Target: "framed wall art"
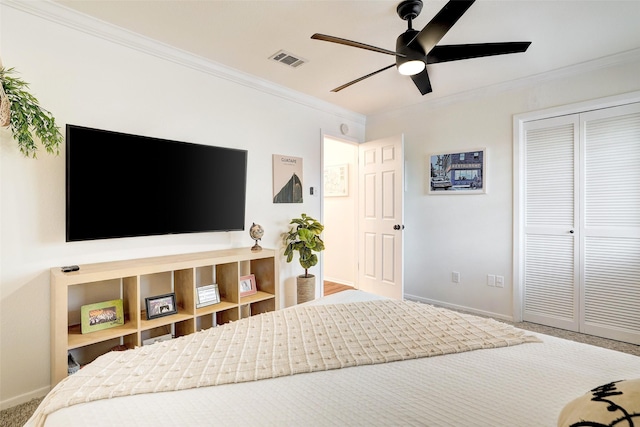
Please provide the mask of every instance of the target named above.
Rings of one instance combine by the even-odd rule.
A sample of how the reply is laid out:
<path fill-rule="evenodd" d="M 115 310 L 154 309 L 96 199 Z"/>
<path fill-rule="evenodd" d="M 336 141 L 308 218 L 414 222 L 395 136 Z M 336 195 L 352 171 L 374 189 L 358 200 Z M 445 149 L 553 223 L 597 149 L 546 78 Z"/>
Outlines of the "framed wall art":
<path fill-rule="evenodd" d="M 349 183 L 348 178 L 349 171 L 348 164 L 341 164 L 343 165 L 326 166 L 324 172 L 324 197 L 333 197 L 348 196 L 348 187 Z"/>
<path fill-rule="evenodd" d="M 303 203 L 303 182 L 302 178 L 303 166 L 303 158 L 273 154 L 273 203 Z"/>
<path fill-rule="evenodd" d="M 426 184 L 428 194 L 482 194 L 486 193 L 487 184 L 486 179 L 486 167 L 487 153 L 485 148 L 480 149 L 434 154 L 428 156 L 426 168 Z"/>

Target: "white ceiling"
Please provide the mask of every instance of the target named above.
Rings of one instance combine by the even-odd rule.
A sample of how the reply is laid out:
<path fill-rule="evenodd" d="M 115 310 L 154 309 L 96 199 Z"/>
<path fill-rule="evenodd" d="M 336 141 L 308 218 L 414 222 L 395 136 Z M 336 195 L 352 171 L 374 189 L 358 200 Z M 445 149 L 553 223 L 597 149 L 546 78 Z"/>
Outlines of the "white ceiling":
<path fill-rule="evenodd" d="M 379 69 L 394 62 L 391 56 L 309 38 L 316 32 L 344 38 L 395 51 L 395 40 L 406 28 L 406 22 L 397 17 L 396 8 L 400 0 L 238 1 L 201 0 L 128 1 L 99 0 L 58 0 L 62 5 L 251 75 L 366 115 L 406 105 L 428 102 L 452 95 L 528 78 L 552 71 L 640 48 L 640 0 L 615 1 L 611 0 L 477 0 L 438 44 L 476 43 L 512 41 L 532 41 L 529 50 L 524 53 L 428 65 L 433 92 L 422 97 L 409 77 L 402 76 L 393 68 L 336 93 L 329 92 L 333 88 Z M 447 2 L 443 0 L 425 0 L 423 11 L 414 22 L 414 28 L 421 29 Z M 282 48 L 309 61 L 294 69 L 267 59 Z"/>

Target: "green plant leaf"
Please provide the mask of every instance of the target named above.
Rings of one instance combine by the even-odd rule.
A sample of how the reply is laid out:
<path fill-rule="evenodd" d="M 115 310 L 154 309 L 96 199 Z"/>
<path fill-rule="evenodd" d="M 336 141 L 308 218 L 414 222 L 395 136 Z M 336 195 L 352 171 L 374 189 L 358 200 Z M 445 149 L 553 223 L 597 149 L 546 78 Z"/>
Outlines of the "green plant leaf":
<path fill-rule="evenodd" d="M 303 213 L 300 218 L 295 218 L 290 221 L 290 225 L 296 225 L 290 229 L 288 233 L 283 233 L 283 242 L 286 246 L 284 252 L 287 262 L 291 262 L 293 258 L 293 253 L 298 251 L 299 263 L 305 270 L 305 278 L 309 275 L 307 269 L 317 265 L 318 261 L 318 256 L 312 252 L 319 252 L 325 249 L 323 241 L 319 236 L 325 227 L 313 218 Z"/>
<path fill-rule="evenodd" d="M 303 228 L 302 228 L 298 230 L 298 239 L 306 243 L 311 242 L 314 236 L 314 235 L 310 230 Z"/>
<path fill-rule="evenodd" d="M 9 127 L 12 133 L 13 139 L 17 141 L 19 149 L 24 156 L 36 158 L 38 148 L 34 139 L 33 134 L 38 138 L 48 153 L 58 155 L 63 138 L 52 114 L 38 105 L 38 101 L 32 94 L 27 91 L 28 84 L 20 79 L 9 75 L 15 73 L 14 68 L 6 69 L 0 66 L 0 81 L 11 104 L 10 111 L 11 113 Z"/>
<path fill-rule="evenodd" d="M 307 269 L 312 267 L 316 265 L 318 261 L 317 255 L 313 254 L 311 256 L 300 261 L 301 264 L 303 268 Z"/>

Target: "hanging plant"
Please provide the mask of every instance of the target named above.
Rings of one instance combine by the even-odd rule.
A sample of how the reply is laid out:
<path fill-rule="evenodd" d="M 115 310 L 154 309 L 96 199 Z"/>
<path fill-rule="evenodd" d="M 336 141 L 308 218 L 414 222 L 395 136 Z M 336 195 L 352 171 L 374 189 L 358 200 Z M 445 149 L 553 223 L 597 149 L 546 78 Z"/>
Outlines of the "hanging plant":
<path fill-rule="evenodd" d="M 15 73 L 14 68 L 6 69 L 0 66 L 0 111 L 6 111 L 6 104 L 9 103 L 9 123 L 3 122 L 2 126 L 8 126 L 12 134 L 13 139 L 17 141 L 19 149 L 24 156 L 36 158 L 38 148 L 34 139 L 34 134 L 41 142 L 48 153 L 58 155 L 60 145 L 63 141 L 63 137 L 51 113 L 39 106 L 38 101 L 32 94 L 27 91 L 29 84 L 18 78 L 9 76 Z"/>

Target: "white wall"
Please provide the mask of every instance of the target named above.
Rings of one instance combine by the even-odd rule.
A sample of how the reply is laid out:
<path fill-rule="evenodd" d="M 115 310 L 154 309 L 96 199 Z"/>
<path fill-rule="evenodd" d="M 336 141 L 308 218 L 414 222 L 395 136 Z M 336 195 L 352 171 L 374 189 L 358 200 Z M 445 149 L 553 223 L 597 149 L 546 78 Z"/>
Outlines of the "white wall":
<path fill-rule="evenodd" d="M 348 175 L 348 195 L 335 197 L 324 197 L 323 223 L 325 227 L 323 235 L 326 249 L 323 255 L 324 269 L 324 279 L 346 285 L 355 286 L 357 274 L 356 264 L 357 254 L 356 241 L 357 233 L 357 200 L 358 182 L 357 178 L 358 154 L 358 148 L 356 144 L 338 140 L 327 137 L 324 143 L 324 164 L 325 168 L 330 166 L 347 165 Z"/>
<path fill-rule="evenodd" d="M 561 70 L 535 82 L 522 82 L 521 87 L 508 90 L 484 90 L 467 99 L 460 99 L 454 103 L 425 104 L 367 118 L 366 140 L 370 140 L 404 132 L 408 188 L 405 197 L 405 295 L 410 298 L 465 309 L 509 319 L 513 315 L 512 284 L 513 195 L 512 177 L 513 136 L 512 121 L 515 114 L 633 91 L 640 89 L 640 51 L 630 55 L 621 55 L 619 65 L 591 64 L 588 69 Z M 487 147 L 488 193 L 483 195 L 426 194 L 427 158 L 430 154 L 449 151 L 458 152 L 480 147 Z M 504 289 L 486 286 L 488 273 L 506 277 Z M 451 271 L 461 272 L 461 284 L 454 284 L 451 280 Z M 610 59 L 601 62 L 609 64 L 616 61 Z"/>
<path fill-rule="evenodd" d="M 44 107 L 51 111 L 62 128 L 68 123 L 130 133 L 204 144 L 248 149 L 248 193 L 245 232 L 214 233 L 162 236 L 65 243 L 65 167 L 64 146 L 59 157 L 40 152 L 37 160 L 24 158 L 5 128 L 0 129 L 0 406 L 5 408 L 44 394 L 49 388 L 50 306 L 49 269 L 58 266 L 253 245 L 247 227 L 254 221 L 265 228 L 262 247 L 280 248 L 280 233 L 286 230 L 290 219 L 303 213 L 320 216 L 320 197 L 309 195 L 309 187 L 320 188 L 321 178 L 320 161 L 322 132 L 338 134 L 341 122 L 351 128 L 350 137 L 362 140 L 364 135 L 364 117 L 291 92 L 287 94 L 263 81 L 253 85 L 250 78 L 231 76 L 218 66 L 105 26 L 49 3 L 19 3 L 0 3 L 0 53 L 5 67 L 15 67 Z M 304 204 L 272 204 L 272 153 L 304 158 Z M 299 265 L 283 263 L 280 274 L 286 299 L 290 304 L 296 275 L 301 273 Z M 99 31 L 96 35 L 85 32 L 88 24 Z"/>

